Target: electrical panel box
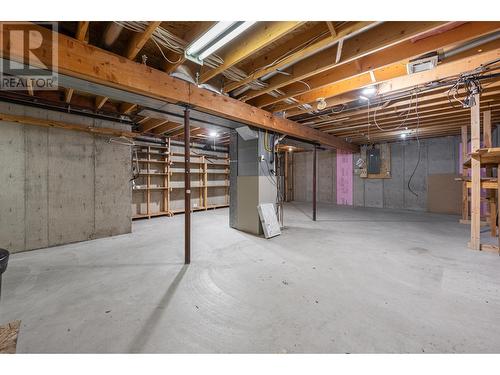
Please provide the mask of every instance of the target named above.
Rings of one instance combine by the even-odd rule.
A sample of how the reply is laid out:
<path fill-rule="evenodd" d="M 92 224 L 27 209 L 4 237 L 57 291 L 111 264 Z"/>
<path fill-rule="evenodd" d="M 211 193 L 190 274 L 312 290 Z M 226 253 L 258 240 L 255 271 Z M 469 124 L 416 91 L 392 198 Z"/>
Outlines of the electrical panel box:
<path fill-rule="evenodd" d="M 380 150 L 375 148 L 372 148 L 367 150 L 367 170 L 368 174 L 379 174 L 380 172 L 380 166 L 381 162 L 380 155 Z"/>

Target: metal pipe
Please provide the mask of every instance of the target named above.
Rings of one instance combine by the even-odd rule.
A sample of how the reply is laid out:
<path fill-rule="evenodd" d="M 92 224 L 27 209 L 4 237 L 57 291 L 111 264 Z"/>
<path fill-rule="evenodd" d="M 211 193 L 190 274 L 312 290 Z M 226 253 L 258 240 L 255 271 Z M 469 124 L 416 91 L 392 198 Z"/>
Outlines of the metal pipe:
<path fill-rule="evenodd" d="M 486 43 L 491 42 L 499 38 L 500 38 L 500 32 L 495 32 L 482 37 L 475 39 L 455 48 L 450 50 L 443 53 L 443 59 L 445 59 L 479 46 Z"/>
<path fill-rule="evenodd" d="M 184 166 L 185 170 L 184 172 L 185 182 L 185 226 L 184 230 L 185 238 L 185 264 L 190 264 L 190 256 L 191 222 L 191 197 L 190 174 L 190 130 L 189 121 L 190 111 L 187 106 L 184 111 L 184 144 L 185 162 Z"/>
<path fill-rule="evenodd" d="M 316 183 L 317 177 L 317 147 L 315 144 L 313 152 L 313 199 L 312 197 L 313 203 L 313 221 L 316 221 L 317 205 L 316 197 L 317 191 L 317 181 Z"/>

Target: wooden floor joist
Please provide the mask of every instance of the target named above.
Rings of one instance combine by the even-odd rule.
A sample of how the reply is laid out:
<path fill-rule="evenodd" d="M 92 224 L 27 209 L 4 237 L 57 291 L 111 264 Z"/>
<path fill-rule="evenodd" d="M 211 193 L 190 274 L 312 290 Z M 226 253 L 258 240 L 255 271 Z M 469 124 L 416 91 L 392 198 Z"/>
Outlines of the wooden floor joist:
<path fill-rule="evenodd" d="M 277 116 L 234 99 L 205 90 L 187 82 L 176 79 L 161 71 L 126 59 L 121 56 L 111 53 L 59 33 L 58 38 L 58 67 L 59 73 L 93 82 L 173 103 L 185 104 L 202 111 L 257 127 L 328 146 L 352 152 L 357 152 L 359 147 L 336 137 Z M 22 36 L 11 35 L 11 48 L 7 52 L 4 45 L 0 46 L 2 55 L 14 61 L 25 61 L 25 51 L 21 48 L 23 42 L 14 38 L 21 38 Z M 47 45 L 49 30 L 35 25 L 29 25 L 30 29 L 35 29 L 43 35 L 47 36 L 39 49 L 42 63 L 52 69 L 52 61 L 50 57 L 50 45 Z M 4 26 L 2 33 L 8 32 Z"/>

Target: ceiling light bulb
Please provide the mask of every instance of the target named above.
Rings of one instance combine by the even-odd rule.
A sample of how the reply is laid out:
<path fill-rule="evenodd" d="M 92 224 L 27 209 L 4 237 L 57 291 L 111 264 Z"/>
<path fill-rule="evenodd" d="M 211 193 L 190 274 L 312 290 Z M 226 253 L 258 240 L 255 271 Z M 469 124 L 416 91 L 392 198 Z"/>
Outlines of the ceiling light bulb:
<path fill-rule="evenodd" d="M 365 96 L 361 95 L 359 97 L 360 99 L 365 101 L 369 101 L 369 98 Z"/>
<path fill-rule="evenodd" d="M 402 133 L 401 136 L 402 139 L 405 139 L 406 137 L 406 133 Z"/>
<path fill-rule="evenodd" d="M 318 110 L 322 110 L 326 108 L 327 104 L 325 100 L 325 98 L 318 98 L 317 101 L 317 108 Z"/>
<path fill-rule="evenodd" d="M 213 131 L 209 133 L 209 136 L 213 138 L 217 138 L 218 136 L 217 132 Z"/>
<path fill-rule="evenodd" d="M 367 87 L 362 90 L 362 94 L 366 96 L 370 96 L 376 93 L 376 88 L 373 86 L 369 87 Z"/>

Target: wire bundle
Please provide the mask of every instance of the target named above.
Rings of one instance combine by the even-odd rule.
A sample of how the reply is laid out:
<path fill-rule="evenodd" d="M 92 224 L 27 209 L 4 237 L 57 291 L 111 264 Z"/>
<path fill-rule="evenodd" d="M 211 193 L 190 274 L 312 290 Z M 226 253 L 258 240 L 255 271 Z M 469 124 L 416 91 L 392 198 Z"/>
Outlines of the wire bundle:
<path fill-rule="evenodd" d="M 151 38 L 160 51 L 164 59 L 171 64 L 175 64 L 180 62 L 188 43 L 159 25 L 154 31 Z M 136 32 L 144 32 L 148 26 L 148 22 L 144 21 L 113 21 L 117 24 L 126 29 Z M 233 66 L 221 73 L 228 79 L 234 81 L 240 81 L 248 78 L 248 75 L 240 69 Z M 217 68 L 223 64 L 224 60 L 219 56 L 213 53 L 204 60 L 205 65 L 213 69 Z M 267 87 L 267 84 L 258 80 L 254 80 L 245 85 L 251 89 L 259 90 L 264 87 Z M 180 55 L 178 61 L 172 61 L 164 54 L 163 48 Z"/>

